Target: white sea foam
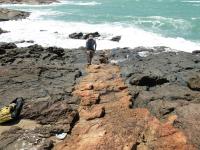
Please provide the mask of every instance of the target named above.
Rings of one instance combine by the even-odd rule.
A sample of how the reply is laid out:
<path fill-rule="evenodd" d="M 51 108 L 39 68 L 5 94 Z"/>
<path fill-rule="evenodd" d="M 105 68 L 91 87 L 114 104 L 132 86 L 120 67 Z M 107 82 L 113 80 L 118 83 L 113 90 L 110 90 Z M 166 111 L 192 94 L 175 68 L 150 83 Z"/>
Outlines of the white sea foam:
<path fill-rule="evenodd" d="M 195 1 L 195 0 L 191 1 L 183 1 L 181 2 L 188 3 L 200 3 L 200 1 L 198 0 Z"/>
<path fill-rule="evenodd" d="M 16 21 L 0 22 L 0 27 L 6 30 L 11 32 L 0 35 L 0 41 L 9 42 L 13 42 L 23 40 L 32 40 L 36 43 L 45 46 L 56 46 L 66 48 L 77 48 L 81 46 L 85 46 L 85 40 L 79 40 L 69 39 L 68 35 L 74 32 L 94 32 L 98 31 L 102 35 L 101 38 L 97 39 L 98 49 L 109 49 L 119 47 L 130 47 L 132 48 L 140 46 L 150 47 L 157 46 L 167 46 L 173 49 L 181 50 L 190 52 L 193 50 L 200 49 L 200 43 L 197 43 L 180 38 L 176 38 L 164 37 L 160 35 L 154 33 L 148 32 L 133 26 L 124 25 L 120 24 L 92 24 L 73 22 L 51 21 L 47 21 L 29 18 L 21 21 Z M 123 36 L 119 42 L 114 42 L 110 41 L 111 38 L 117 35 Z M 27 46 L 26 43 L 17 45 L 20 46 Z"/>
<path fill-rule="evenodd" d="M 76 1 L 66 1 L 65 4 L 76 5 L 86 6 L 90 6 L 101 5 L 101 3 L 93 1 L 89 2 L 79 1 L 74 2 Z"/>

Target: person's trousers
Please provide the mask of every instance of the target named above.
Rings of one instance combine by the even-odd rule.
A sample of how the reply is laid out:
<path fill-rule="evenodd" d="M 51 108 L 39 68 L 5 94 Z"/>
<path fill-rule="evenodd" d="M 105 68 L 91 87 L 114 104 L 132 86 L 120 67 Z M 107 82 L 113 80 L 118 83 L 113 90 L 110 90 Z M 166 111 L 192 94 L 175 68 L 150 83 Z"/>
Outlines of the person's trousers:
<path fill-rule="evenodd" d="M 87 58 L 88 64 L 91 64 L 93 56 L 94 56 L 95 51 L 93 50 L 88 50 L 86 52 L 87 54 Z"/>

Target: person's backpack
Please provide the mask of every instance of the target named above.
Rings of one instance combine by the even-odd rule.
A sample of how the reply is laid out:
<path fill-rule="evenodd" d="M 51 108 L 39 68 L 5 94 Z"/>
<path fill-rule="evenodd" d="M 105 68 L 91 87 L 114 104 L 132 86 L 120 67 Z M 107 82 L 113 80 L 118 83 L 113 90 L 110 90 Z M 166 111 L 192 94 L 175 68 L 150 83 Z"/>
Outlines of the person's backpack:
<path fill-rule="evenodd" d="M 23 98 L 17 98 L 11 102 L 9 106 L 4 106 L 4 107 L 0 109 L 0 123 L 3 123 L 11 120 L 16 119 L 19 117 L 24 101 Z"/>

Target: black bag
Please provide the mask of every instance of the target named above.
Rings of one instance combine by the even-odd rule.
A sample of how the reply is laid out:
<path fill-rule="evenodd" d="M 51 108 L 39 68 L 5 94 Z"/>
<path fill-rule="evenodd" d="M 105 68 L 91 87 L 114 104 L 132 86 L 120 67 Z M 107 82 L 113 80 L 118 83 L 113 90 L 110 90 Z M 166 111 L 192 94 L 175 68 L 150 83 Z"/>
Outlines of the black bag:
<path fill-rule="evenodd" d="M 16 104 L 15 107 L 14 106 L 12 113 L 11 111 L 11 116 L 13 119 L 17 119 L 18 118 L 20 114 L 24 103 L 24 99 L 21 97 L 17 98 L 11 102 Z"/>

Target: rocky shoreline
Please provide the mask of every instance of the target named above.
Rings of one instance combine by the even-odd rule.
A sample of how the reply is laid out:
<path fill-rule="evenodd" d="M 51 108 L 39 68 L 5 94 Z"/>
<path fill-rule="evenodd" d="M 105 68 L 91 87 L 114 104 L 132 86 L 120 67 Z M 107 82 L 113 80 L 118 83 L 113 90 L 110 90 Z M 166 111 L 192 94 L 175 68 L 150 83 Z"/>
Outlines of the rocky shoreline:
<path fill-rule="evenodd" d="M 86 116 L 86 122 L 97 122 L 106 119 L 110 114 L 107 108 L 125 107 L 121 104 L 115 106 L 113 100 L 117 99 L 112 96 L 112 92 L 119 96 L 126 90 L 130 98 L 130 102 L 125 110 L 130 113 L 123 113 L 124 121 L 120 117 L 121 111 L 114 115 L 114 122 L 110 124 L 114 129 L 116 127 L 123 130 L 123 133 L 114 131 L 109 133 L 110 137 L 114 137 L 118 136 L 121 140 L 111 145 L 110 149 L 116 149 L 118 144 L 122 146 L 127 142 L 123 142 L 123 137 L 118 135 L 130 132 L 135 139 L 129 143 L 137 149 L 142 147 L 159 149 L 163 143 L 161 139 L 164 138 L 166 148 L 168 148 L 182 144 L 192 149 L 200 149 L 200 135 L 199 120 L 200 112 L 199 108 L 200 102 L 199 84 L 200 72 L 200 56 L 198 52 L 193 53 L 179 52 L 167 52 L 168 48 L 164 47 L 145 48 L 141 47 L 133 49 L 126 48 L 101 51 L 97 51 L 96 55 L 93 60 L 94 68 L 88 72 L 86 68 L 86 60 L 85 49 L 66 49 L 54 47 L 43 47 L 38 45 L 34 45 L 23 48 L 19 48 L 13 43 L 0 43 L 0 106 L 6 105 L 16 97 L 22 97 L 26 100 L 21 115 L 21 119 L 11 125 L 7 124 L 1 125 L 0 149 L 21 149 L 19 148 L 51 149 L 55 144 L 55 149 L 59 149 L 68 143 L 69 148 L 76 149 L 73 145 L 77 146 L 70 137 L 74 137 L 75 133 L 83 136 L 89 134 L 83 133 L 83 129 L 77 129 L 83 116 L 79 109 L 83 105 L 88 103 L 87 107 L 92 108 L 103 104 L 105 109 L 94 109 L 94 111 L 84 112 Z M 109 80 L 115 79 L 115 74 L 116 66 L 120 66 L 118 72 L 123 79 L 125 85 L 120 84 L 120 88 L 115 90 L 115 85 L 110 85 Z M 99 96 L 88 97 L 89 95 L 84 95 L 86 99 L 97 101 L 93 104 L 84 100 L 84 104 L 80 95 L 84 90 L 92 92 L 94 90 L 99 91 Z M 93 81 L 93 78 L 89 79 L 90 83 L 83 82 L 87 76 L 95 72 L 101 77 L 103 77 L 104 82 Z M 162 123 L 146 122 L 143 119 L 149 112 Z M 56 139 L 55 135 L 61 133 L 67 133 L 65 140 L 59 145 L 60 140 Z M 150 124 L 155 129 L 147 130 L 144 133 L 139 131 Z M 108 68 L 113 74 L 112 78 L 102 72 Z M 110 140 L 104 133 L 100 138 Z M 104 67 L 100 65 L 109 65 L 98 73 L 98 70 Z M 101 144 L 101 140 L 94 141 L 94 144 Z M 145 136 L 143 140 L 136 133 L 140 134 Z M 126 124 L 130 128 L 120 128 Z M 108 134 L 108 126 L 104 128 Z M 175 142 L 179 139 L 183 140 L 179 143 Z M 79 94 L 75 94 L 77 90 L 78 86 Z M 154 134 L 150 132 L 158 132 L 158 134 Z M 132 116 L 135 120 L 128 118 Z M 138 131 L 132 133 L 131 130 Z M 117 123 L 116 120 L 122 120 Z M 111 119 L 107 120 L 108 124 Z M 100 110 L 104 110 L 103 114 Z M 32 126 L 31 130 L 28 126 Z M 107 144 L 104 143 L 105 148 Z M 164 123 L 170 124 L 169 126 Z M 71 140 L 71 146 L 69 145 Z M 105 122 L 102 127 L 106 124 Z"/>
<path fill-rule="evenodd" d="M 49 4 L 55 2 L 60 2 L 56 0 L 0 0 L 0 4 L 33 4 L 31 5 L 38 4 Z"/>

